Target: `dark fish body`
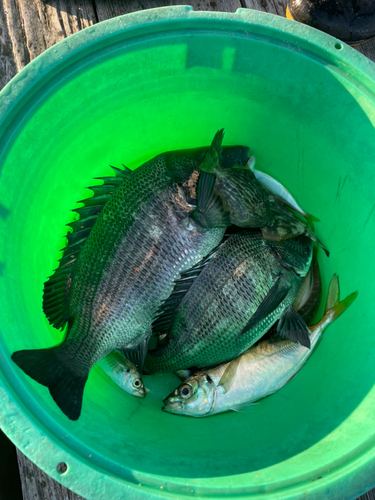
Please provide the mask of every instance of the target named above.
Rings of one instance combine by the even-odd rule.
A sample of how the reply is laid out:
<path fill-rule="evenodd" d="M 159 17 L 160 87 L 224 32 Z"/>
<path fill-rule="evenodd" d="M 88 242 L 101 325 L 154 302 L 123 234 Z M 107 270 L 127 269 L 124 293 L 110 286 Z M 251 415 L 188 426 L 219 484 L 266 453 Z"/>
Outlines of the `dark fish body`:
<path fill-rule="evenodd" d="M 45 285 L 43 308 L 51 323 L 59 329 L 68 324 L 66 339 L 58 346 L 48 349 L 20 351 L 13 354 L 12 359 L 33 379 L 48 387 L 55 401 L 69 418 L 76 419 L 80 416 L 83 391 L 89 372 L 93 365 L 114 349 L 121 350 L 132 361 L 141 366 L 151 333 L 151 326 L 159 307 L 172 291 L 174 282 L 184 270 L 195 264 L 211 251 L 222 240 L 224 228 L 203 228 L 190 216 L 196 205 L 199 168 L 208 148 L 162 153 L 123 177 L 121 184 L 106 178 L 102 190 L 95 188 L 99 195 L 88 200 L 81 211 L 81 219 L 71 224 L 75 232 L 68 236 L 69 243 L 59 267 Z M 247 156 L 248 148 L 238 147 L 223 148 L 223 155 Z M 97 212 L 95 203 L 101 205 Z"/>
<path fill-rule="evenodd" d="M 314 255 L 309 271 L 299 291 L 293 306 L 298 312 L 306 323 L 308 326 L 318 310 L 321 301 L 322 291 L 321 274 L 316 256 Z"/>
<path fill-rule="evenodd" d="M 312 262 L 308 272 L 304 279 L 293 304 L 293 307 L 307 325 L 310 325 L 311 321 L 317 313 L 321 302 L 322 288 L 321 277 L 317 257 L 316 246 L 314 250 Z M 271 341 L 276 341 L 280 339 L 277 330 L 277 324 L 274 324 L 273 326 L 257 343 L 261 342 L 267 339 Z"/>
<path fill-rule="evenodd" d="M 273 324 L 289 312 L 311 262 L 312 252 L 311 242 L 303 237 L 275 244 L 268 244 L 262 237 L 260 230 L 247 230 L 231 236 L 221 245 L 216 253 L 210 258 L 181 301 L 173 318 L 172 326 L 165 345 L 149 353 L 146 359 L 145 368 L 149 373 L 174 371 L 194 367 L 203 368 L 232 360 L 251 346 L 270 329 Z M 163 324 L 163 316 L 154 325 L 157 334 L 158 324 Z"/>
<path fill-rule="evenodd" d="M 274 393 L 294 377 L 310 356 L 314 349 L 318 344 L 326 328 L 342 314 L 353 302 L 359 293 L 353 293 L 340 302 L 340 295 L 338 277 L 334 275 L 330 284 L 324 316 L 317 324 L 309 328 L 311 343 L 310 350 L 288 340 L 282 339 L 277 341 L 263 340 L 229 363 L 201 371 L 191 376 L 165 399 L 163 410 L 172 413 L 197 417 L 203 417 L 231 410 L 244 412 L 251 407 L 252 403 Z"/>
<path fill-rule="evenodd" d="M 259 228 L 274 224 L 274 215 L 267 190 L 261 184 L 254 175 L 253 167 L 249 159 L 243 155 L 241 159 L 236 158 L 230 153 L 224 154 L 220 147 L 224 132 L 220 130 L 215 136 L 209 152 L 206 156 L 201 166 L 202 174 L 199 181 L 199 204 L 200 210 L 196 211 L 195 217 L 203 226 L 212 227 L 221 227 L 222 221 L 217 216 L 217 210 L 212 214 L 210 208 L 218 203 L 226 216 L 225 222 L 227 226 L 231 224 L 245 228 Z"/>
<path fill-rule="evenodd" d="M 70 292 L 69 317 L 73 319 L 66 342 L 66 353 L 78 360 L 83 369 L 90 367 L 113 349 L 133 349 L 151 335 L 151 324 L 159 307 L 172 291 L 174 280 L 178 278 L 181 272 L 201 259 L 221 241 L 223 234 L 223 229 L 202 229 L 188 216 L 195 207 L 188 200 L 191 193 L 176 183 L 168 185 L 164 180 L 166 173 L 162 168 L 158 177 L 153 167 L 148 173 L 134 171 L 114 194 L 99 217 L 73 269 L 73 278 Z M 186 181 L 192 183 L 199 172 L 193 171 Z M 146 197 L 144 191 L 150 193 Z"/>
<path fill-rule="evenodd" d="M 262 235 L 266 240 L 278 242 L 301 235 L 308 237 L 323 249 L 327 256 L 329 257 L 329 252 L 320 240 L 311 229 L 307 221 L 300 218 L 285 204 L 283 200 L 273 195 L 269 195 L 271 210 L 273 214 L 273 222 L 269 225 L 265 224 L 262 228 Z M 306 214 L 309 218 L 310 222 L 315 218 L 310 215 Z"/>
<path fill-rule="evenodd" d="M 269 224 L 273 221 L 273 216 L 268 193 L 256 178 L 252 170 L 248 168 L 242 168 L 236 167 L 229 170 L 223 169 L 217 171 L 214 187 L 214 191 L 222 201 L 224 209 L 229 215 L 230 223 L 242 228 L 257 227 L 262 227 Z"/>

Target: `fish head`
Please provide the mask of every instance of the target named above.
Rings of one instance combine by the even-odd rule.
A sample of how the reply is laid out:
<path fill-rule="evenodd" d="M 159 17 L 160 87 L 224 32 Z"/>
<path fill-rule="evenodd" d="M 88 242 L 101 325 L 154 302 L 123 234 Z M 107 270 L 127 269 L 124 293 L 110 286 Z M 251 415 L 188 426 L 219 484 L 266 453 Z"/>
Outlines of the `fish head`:
<path fill-rule="evenodd" d="M 214 189 L 221 199 L 225 211 L 229 213 L 231 223 L 240 227 L 248 228 L 261 227 L 272 224 L 274 215 L 272 211 L 268 193 L 256 178 L 250 167 L 246 164 L 235 164 L 230 168 L 222 169 L 218 171 Z"/>
<path fill-rule="evenodd" d="M 272 211 L 274 216 L 272 226 L 262 227 L 263 236 L 266 240 L 271 241 L 278 242 L 304 234 L 305 234 L 308 227 L 307 223 L 294 214 L 282 201 L 273 195 L 269 195 Z"/>
<path fill-rule="evenodd" d="M 144 398 L 146 394 L 144 385 L 140 374 L 137 368 L 133 365 L 125 368 L 120 379 L 120 383 L 119 384 L 122 389 L 128 393 L 136 397 Z"/>
<path fill-rule="evenodd" d="M 244 146 L 223 146 L 221 153 L 220 164 L 220 169 L 227 170 L 225 169 L 230 169 L 234 167 L 246 167 L 248 160 L 249 152 L 249 148 Z"/>
<path fill-rule="evenodd" d="M 291 238 L 280 242 L 281 243 L 272 243 L 271 246 L 276 258 L 283 267 L 292 270 L 301 277 L 305 277 L 311 265 L 313 254 L 313 242 L 309 237 L 301 235 L 295 238 Z"/>
<path fill-rule="evenodd" d="M 215 402 L 216 387 L 213 381 L 208 374 L 201 374 L 189 378 L 169 395 L 164 401 L 163 411 L 176 414 L 189 416 L 202 417 L 208 415 L 213 409 Z"/>

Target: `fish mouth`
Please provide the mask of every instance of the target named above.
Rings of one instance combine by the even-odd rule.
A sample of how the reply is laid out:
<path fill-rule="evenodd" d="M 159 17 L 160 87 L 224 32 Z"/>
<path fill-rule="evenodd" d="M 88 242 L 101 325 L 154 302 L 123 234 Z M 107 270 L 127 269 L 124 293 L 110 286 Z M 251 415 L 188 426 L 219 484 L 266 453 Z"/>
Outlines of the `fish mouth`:
<path fill-rule="evenodd" d="M 182 402 L 178 401 L 174 401 L 172 402 L 167 398 L 166 397 L 163 401 L 164 405 L 162 408 L 163 411 L 172 413 L 178 411 L 176 412 L 180 412 L 183 410 L 183 406 Z"/>
<path fill-rule="evenodd" d="M 138 398 L 144 398 L 146 395 L 145 391 L 140 391 L 138 392 L 134 392 L 133 395 L 134 396 Z"/>

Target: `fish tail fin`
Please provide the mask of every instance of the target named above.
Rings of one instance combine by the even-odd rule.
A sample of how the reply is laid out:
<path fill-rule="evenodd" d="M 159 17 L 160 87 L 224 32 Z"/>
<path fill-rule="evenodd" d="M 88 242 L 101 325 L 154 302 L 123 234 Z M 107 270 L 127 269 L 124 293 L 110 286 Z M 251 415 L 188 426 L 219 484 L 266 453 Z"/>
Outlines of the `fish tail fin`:
<path fill-rule="evenodd" d="M 324 316 L 331 315 L 331 322 L 335 321 L 339 316 L 345 312 L 354 301 L 358 295 L 358 292 L 354 292 L 345 298 L 344 300 L 340 301 L 340 293 L 339 280 L 338 275 L 334 274 L 331 280 L 328 293 L 327 298 Z"/>
<path fill-rule="evenodd" d="M 326 315 L 330 309 L 334 307 L 335 305 L 339 303 L 340 299 L 340 288 L 339 279 L 336 273 L 332 276 L 328 291 L 327 296 L 324 315 Z"/>
<path fill-rule="evenodd" d="M 306 219 L 308 224 L 313 231 L 314 229 L 314 222 L 320 222 L 320 219 L 310 214 L 306 213 L 305 217 Z"/>
<path fill-rule="evenodd" d="M 84 389 L 88 375 L 84 376 L 76 374 L 67 365 L 62 362 L 61 353 L 64 349 L 62 345 L 47 349 L 23 350 L 13 353 L 12 360 L 28 375 L 34 380 L 48 388 L 53 399 L 67 417 L 72 420 L 76 420 L 80 417 Z"/>

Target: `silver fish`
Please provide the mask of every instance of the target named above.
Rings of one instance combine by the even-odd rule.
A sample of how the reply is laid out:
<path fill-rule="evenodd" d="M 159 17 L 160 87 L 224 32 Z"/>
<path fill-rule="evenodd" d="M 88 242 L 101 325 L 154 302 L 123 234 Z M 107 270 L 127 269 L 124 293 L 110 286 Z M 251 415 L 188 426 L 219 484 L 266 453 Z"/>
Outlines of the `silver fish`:
<path fill-rule="evenodd" d="M 136 397 L 143 398 L 146 396 L 145 390 L 140 373 L 136 366 L 119 353 L 114 351 L 102 359 L 98 364 L 105 374 L 117 385 L 126 392 Z"/>
<path fill-rule="evenodd" d="M 188 379 L 164 400 L 163 411 L 188 416 L 203 417 L 231 410 L 238 411 L 248 407 L 256 401 L 274 393 L 286 384 L 299 370 L 309 357 L 321 338 L 324 331 L 335 320 L 350 306 L 357 296 L 356 291 L 340 302 L 339 281 L 335 274 L 331 281 L 326 304 L 325 314 L 320 322 L 310 328 L 311 350 L 306 349 L 298 344 L 285 340 L 274 342 L 267 340 L 260 343 L 229 363 L 223 364 L 218 367 L 199 372 Z"/>

